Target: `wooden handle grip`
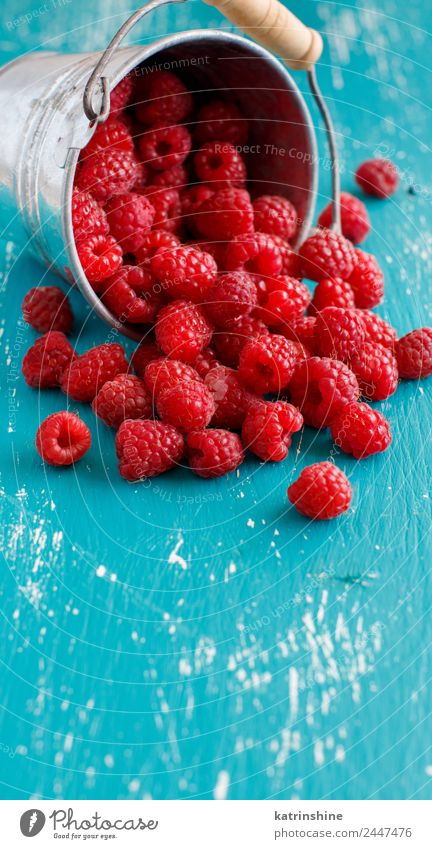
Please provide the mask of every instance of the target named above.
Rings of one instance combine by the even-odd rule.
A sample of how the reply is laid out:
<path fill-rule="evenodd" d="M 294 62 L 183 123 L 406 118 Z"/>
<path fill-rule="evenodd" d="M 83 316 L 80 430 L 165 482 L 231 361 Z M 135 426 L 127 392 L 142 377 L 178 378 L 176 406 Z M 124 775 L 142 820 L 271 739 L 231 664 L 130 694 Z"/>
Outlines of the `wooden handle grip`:
<path fill-rule="evenodd" d="M 320 58 L 323 47 L 322 39 L 319 33 L 307 27 L 284 6 L 277 0 L 204 0 L 207 4 L 217 8 L 226 17 L 242 31 L 266 48 L 280 55 L 291 69 L 308 69 Z"/>

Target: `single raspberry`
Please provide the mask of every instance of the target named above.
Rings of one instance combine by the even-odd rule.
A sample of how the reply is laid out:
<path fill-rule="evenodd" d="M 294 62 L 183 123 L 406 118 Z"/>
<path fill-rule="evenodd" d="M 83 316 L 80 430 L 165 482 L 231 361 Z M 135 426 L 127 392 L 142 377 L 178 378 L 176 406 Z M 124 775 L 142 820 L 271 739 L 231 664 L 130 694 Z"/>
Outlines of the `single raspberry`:
<path fill-rule="evenodd" d="M 395 350 L 400 377 L 404 379 L 419 379 L 427 377 L 432 374 L 432 328 L 424 327 L 426 328 L 415 329 L 398 340 L 395 345 Z"/>
<path fill-rule="evenodd" d="M 193 363 L 198 355 L 210 342 L 212 335 L 212 328 L 200 307 L 186 300 L 178 300 L 170 303 L 161 309 L 158 315 L 156 325 L 156 339 L 158 344 L 168 357 L 182 360 L 187 363 Z"/>
<path fill-rule="evenodd" d="M 194 367 L 201 378 L 204 379 L 210 370 L 221 365 L 221 364 L 216 355 L 215 351 L 211 348 L 207 347 L 199 354 L 194 362 Z"/>
<path fill-rule="evenodd" d="M 249 314 L 229 323 L 223 331 L 216 331 L 213 336 L 212 344 L 213 344 L 217 354 L 223 364 L 233 368 L 237 368 L 239 361 L 240 353 L 246 343 L 252 339 L 262 335 L 270 334 L 267 326 L 260 320 L 250 315 Z"/>
<path fill-rule="evenodd" d="M 92 402 L 93 412 L 109 427 L 118 428 L 125 419 L 137 419 L 152 418 L 152 403 L 151 398 L 142 381 L 136 376 L 124 373 L 118 375 L 112 380 L 105 382 Z"/>
<path fill-rule="evenodd" d="M 217 273 L 217 264 L 211 255 L 191 246 L 182 245 L 171 250 L 162 249 L 156 253 L 151 261 L 151 270 L 158 281 L 162 284 L 165 294 L 170 298 L 185 298 L 197 303 L 205 301 L 206 296 L 216 279 Z"/>
<path fill-rule="evenodd" d="M 206 142 L 194 157 L 194 163 L 195 171 L 199 180 L 210 184 L 211 189 L 218 190 L 232 186 L 243 187 L 246 181 L 246 166 L 242 157 L 234 145 L 228 142 L 216 141 Z"/>
<path fill-rule="evenodd" d="M 322 278 L 335 277 L 340 277 L 344 279 L 348 279 L 354 267 L 356 260 L 356 255 L 352 244 L 343 236 L 333 231 L 324 229 L 318 229 L 311 234 L 302 245 L 299 252 L 301 260 L 302 276 L 319 282 Z"/>
<path fill-rule="evenodd" d="M 347 362 L 358 353 L 364 342 L 365 333 L 362 321 L 356 310 L 330 306 L 317 313 L 315 336 L 319 355 Z"/>
<path fill-rule="evenodd" d="M 359 249 L 355 249 L 356 259 L 357 257 L 353 271 L 347 279 L 354 292 L 355 303 L 358 308 L 369 309 L 378 305 L 382 300 L 384 293 L 384 276 L 375 258 L 371 255 Z"/>
<path fill-rule="evenodd" d="M 394 349 L 397 335 L 395 329 L 387 322 L 379 316 L 372 312 L 367 310 L 359 310 L 359 314 L 364 325 L 366 341 L 370 341 L 375 342 L 389 348 Z"/>
<path fill-rule="evenodd" d="M 279 249 L 282 259 L 282 266 L 281 273 L 290 277 L 301 279 L 302 275 L 301 270 L 301 260 L 299 256 L 289 244 L 282 238 L 273 234 L 272 239 Z"/>
<path fill-rule="evenodd" d="M 126 480 L 135 481 L 159 475 L 171 469 L 181 461 L 184 451 L 184 438 L 177 430 L 170 425 L 162 422 L 142 419 L 124 421 L 120 426 L 117 432 L 115 441 L 120 473 Z"/>
<path fill-rule="evenodd" d="M 293 204 L 287 198 L 277 195 L 261 195 L 253 201 L 255 229 L 260 232 L 278 236 L 285 240 L 290 241 L 295 236 L 298 222 L 297 212 Z"/>
<path fill-rule="evenodd" d="M 282 401 L 272 402 L 261 400 L 250 404 L 242 427 L 242 437 L 243 445 L 250 450 L 263 461 L 273 461 L 280 462 L 287 457 L 292 438 L 292 434 L 300 430 L 303 424 L 303 418 L 299 410 L 290 404 Z"/>
<path fill-rule="evenodd" d="M 327 307 L 334 307 L 355 308 L 355 302 L 354 293 L 349 283 L 339 278 L 324 278 L 316 285 L 311 303 L 308 310 L 310 315 L 314 315 Z"/>
<path fill-rule="evenodd" d="M 80 159 L 83 160 L 95 153 L 105 149 L 118 150 L 122 150 L 132 154 L 134 147 L 133 139 L 125 123 L 120 118 L 116 117 L 109 117 L 105 122 L 98 125 L 92 137 L 85 147 L 81 152 Z"/>
<path fill-rule="evenodd" d="M 186 225 L 194 233 L 194 217 L 203 202 L 214 195 L 214 189 L 207 185 L 197 184 L 189 187 L 183 190 L 180 195 L 181 205 L 182 223 Z"/>
<path fill-rule="evenodd" d="M 282 266 L 282 257 L 279 248 L 269 235 L 262 233 L 236 236 L 227 246 L 225 260 L 225 266 L 227 270 L 241 270 L 261 276 L 265 278 L 278 276 L 281 272 Z"/>
<path fill-rule="evenodd" d="M 347 511 L 352 501 L 352 489 L 348 479 L 342 470 L 330 462 L 326 461 L 311 465 L 303 469 L 299 477 L 288 489 L 288 498 L 298 511 L 309 518 L 324 520 L 334 518 Z"/>
<path fill-rule="evenodd" d="M 366 403 L 355 402 L 345 406 L 340 415 L 333 420 L 330 427 L 332 438 L 338 447 L 347 453 L 351 454 L 357 459 L 361 459 L 379 452 L 385 451 L 392 442 L 392 436 L 389 424 L 385 417 L 377 410 L 373 409 Z"/>
<path fill-rule="evenodd" d="M 310 301 L 310 294 L 307 286 L 300 280 L 286 276 L 279 276 L 275 278 L 261 280 L 258 285 L 258 295 L 259 307 L 254 311 L 255 315 L 271 327 L 278 330 L 288 323 L 303 316 L 304 312 Z"/>
<path fill-rule="evenodd" d="M 51 331 L 37 339 L 25 354 L 22 364 L 22 370 L 26 383 L 33 388 L 53 388 L 59 386 L 64 372 L 74 356 L 74 351 L 63 332 Z"/>
<path fill-rule="evenodd" d="M 73 230 L 75 241 L 79 241 L 91 235 L 107 235 L 109 231 L 109 225 L 104 211 L 90 193 L 80 191 L 74 187 L 72 195 L 72 207 L 71 209 Z"/>
<path fill-rule="evenodd" d="M 206 238 L 218 241 L 230 240 L 237 235 L 252 233 L 253 229 L 253 209 L 248 192 L 243 189 L 230 188 L 219 190 L 201 204 L 194 218 L 194 222 L 199 234 Z"/>
<path fill-rule="evenodd" d="M 145 385 L 152 398 L 156 399 L 160 392 L 173 387 L 180 383 L 184 384 L 187 380 L 196 382 L 200 380 L 200 376 L 195 368 L 178 360 L 164 358 L 160 356 L 148 363 L 144 373 L 144 379 Z"/>
<path fill-rule="evenodd" d="M 21 308 L 24 320 L 37 331 L 44 333 L 50 330 L 69 333 L 72 327 L 73 319 L 72 312 L 68 298 L 58 286 L 40 286 L 31 288 L 24 297 Z"/>
<path fill-rule="evenodd" d="M 110 109 L 111 113 L 122 109 L 128 105 L 132 96 L 133 88 L 133 76 L 128 74 L 114 87 L 110 94 Z"/>
<path fill-rule="evenodd" d="M 241 382 L 247 387 L 258 394 L 264 394 L 270 392 L 278 392 L 286 388 L 292 376 L 298 355 L 296 344 L 280 335 L 271 334 L 258 337 L 246 343 L 240 354 L 238 371 Z"/>
<path fill-rule="evenodd" d="M 181 191 L 188 182 L 188 177 L 186 168 L 182 165 L 176 165 L 171 168 L 163 171 L 155 172 L 153 171 L 150 177 L 149 185 L 164 188 L 176 188 Z"/>
<path fill-rule="evenodd" d="M 162 125 L 153 127 L 141 136 L 138 143 L 140 154 L 145 164 L 155 171 L 163 171 L 182 164 L 191 150 L 192 143 L 190 134 L 186 127 L 180 125 L 166 126 Z"/>
<path fill-rule="evenodd" d="M 148 125 L 160 122 L 172 124 L 183 121 L 192 109 L 193 103 L 192 96 L 183 83 L 172 73 L 165 71 L 150 71 L 147 76 L 140 81 L 139 96 L 142 102 L 137 105 L 136 112 L 139 121 Z"/>
<path fill-rule="evenodd" d="M 203 105 L 198 111 L 194 133 L 196 139 L 201 144 L 219 139 L 234 145 L 242 145 L 247 141 L 248 131 L 248 122 L 241 114 L 234 104 L 225 102 L 220 100 L 215 100 Z"/>
<path fill-rule="evenodd" d="M 153 231 L 145 235 L 140 247 L 136 253 L 136 258 L 138 263 L 143 266 L 150 269 L 152 257 L 159 251 L 165 250 L 170 251 L 180 245 L 179 239 L 172 233 L 166 230 L 160 229 L 154 229 Z"/>
<path fill-rule="evenodd" d="M 399 181 L 397 167 L 390 161 L 385 159 L 378 158 L 364 161 L 358 168 L 355 174 L 356 181 L 365 194 L 381 199 L 389 197 L 396 191 Z"/>
<path fill-rule="evenodd" d="M 106 236 L 90 236 L 77 243 L 76 248 L 83 271 L 88 280 L 96 291 L 100 291 L 100 286 L 101 282 L 112 276 L 121 267 L 123 259 L 122 250 L 118 243 L 111 235 Z"/>
<path fill-rule="evenodd" d="M 75 182 L 78 189 L 89 192 L 98 202 L 104 202 L 114 195 L 130 191 L 138 178 L 138 163 L 133 153 L 115 149 L 108 149 L 97 152 L 85 160 L 76 174 Z"/>
<path fill-rule="evenodd" d="M 161 353 L 156 343 L 151 338 L 143 340 L 131 356 L 131 363 L 136 374 L 142 379 L 144 379 L 145 367 L 151 362 L 156 359 L 160 358 Z"/>
<path fill-rule="evenodd" d="M 73 360 L 63 374 L 61 384 L 62 390 L 71 398 L 76 401 L 91 402 L 105 382 L 112 379 L 118 374 L 127 372 L 129 367 L 123 348 L 118 343 L 108 343 L 95 346 Z"/>
<path fill-rule="evenodd" d="M 38 452 L 44 461 L 52 465 L 59 466 L 71 465 L 82 458 L 91 445 L 91 434 L 86 424 L 76 415 L 66 411 L 60 411 L 49 416 L 42 422 L 37 431 L 35 444 Z"/>
<path fill-rule="evenodd" d="M 282 328 L 282 332 L 285 337 L 302 345 L 314 355 L 317 355 L 316 322 L 316 318 L 312 316 L 304 316 L 291 321 Z"/>
<path fill-rule="evenodd" d="M 129 266 L 125 265 L 115 274 L 104 282 L 100 292 L 103 301 L 113 315 L 122 322 L 126 321 L 131 323 L 146 324 L 154 322 L 157 314 L 162 305 L 162 299 L 156 290 L 157 284 L 153 276 L 149 271 L 138 266 Z"/>
<path fill-rule="evenodd" d="M 162 230 L 174 232 L 178 229 L 181 222 L 181 206 L 179 193 L 176 189 L 170 188 L 160 188 L 149 186 L 145 191 L 145 195 L 149 200 L 155 211 L 155 215 L 153 223 L 154 230 Z"/>
<path fill-rule="evenodd" d="M 363 202 L 354 196 L 347 192 L 341 192 L 340 199 L 341 227 L 343 236 L 355 244 L 363 242 L 370 230 L 370 223 L 367 210 Z M 329 228 L 332 223 L 332 203 L 329 203 L 322 211 L 318 218 L 318 225 L 323 228 Z"/>
<path fill-rule="evenodd" d="M 211 392 L 215 403 L 215 411 L 211 420 L 211 426 L 222 427 L 230 429 L 240 429 L 243 423 L 251 395 L 245 389 L 238 379 L 236 371 L 225 366 L 220 365 L 211 369 L 205 377 L 205 383 Z"/>
<path fill-rule="evenodd" d="M 162 421 L 169 423 L 182 432 L 188 432 L 193 429 L 206 427 L 210 422 L 215 410 L 215 402 L 210 391 L 201 380 L 197 381 L 187 380 L 176 384 L 159 392 L 156 399 L 157 412 Z"/>
<path fill-rule="evenodd" d="M 346 404 L 359 399 L 360 391 L 356 377 L 347 365 L 338 360 L 326 358 L 313 357 L 305 360 L 298 359 L 289 387 L 290 397 L 293 404 L 299 408 L 303 415 L 306 424 L 319 429 L 328 425 L 334 417 L 338 415 Z"/>
<path fill-rule="evenodd" d="M 109 200 L 105 206 L 110 232 L 120 245 L 124 253 L 131 253 L 135 254 L 141 245 L 144 237 L 151 229 L 155 213 L 153 206 L 147 198 L 137 193 L 129 192 L 121 195 L 117 195 Z"/>
<path fill-rule="evenodd" d="M 255 284 L 250 275 L 242 272 L 234 272 L 227 274 L 222 274 L 207 293 L 206 312 L 213 324 L 222 328 L 229 326 L 231 322 L 248 315 L 257 303 L 257 292 Z"/>
<path fill-rule="evenodd" d="M 386 399 L 396 391 L 398 384 L 398 368 L 396 360 L 391 350 L 374 342 L 365 342 L 352 356 L 350 360 L 350 366 L 357 378 L 362 395 L 369 400 L 377 401 Z"/>
<path fill-rule="evenodd" d="M 235 470 L 244 461 L 244 455 L 240 439 L 237 434 L 221 429 L 211 429 L 209 430 L 194 430 L 188 434 L 186 441 L 187 458 L 192 471 L 199 476 L 205 478 L 215 478 Z"/>

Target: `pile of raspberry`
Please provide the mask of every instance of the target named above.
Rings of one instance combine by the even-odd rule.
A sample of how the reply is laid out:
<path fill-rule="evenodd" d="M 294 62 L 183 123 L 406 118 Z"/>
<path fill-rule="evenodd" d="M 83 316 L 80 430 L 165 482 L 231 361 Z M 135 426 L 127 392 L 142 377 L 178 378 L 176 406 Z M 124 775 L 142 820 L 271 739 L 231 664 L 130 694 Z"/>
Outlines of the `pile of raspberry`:
<path fill-rule="evenodd" d="M 68 299 L 58 287 L 32 288 L 23 301 L 23 317 L 42 334 L 24 356 L 23 371 L 27 384 L 38 389 L 58 387 L 74 402 L 88 403 L 103 424 L 116 430 L 115 441 L 120 473 L 129 482 L 156 476 L 186 461 L 194 473 L 207 479 L 233 472 L 243 462 L 246 449 L 264 462 L 281 462 L 287 457 L 293 436 L 305 426 L 328 429 L 336 448 L 360 460 L 388 448 L 392 438 L 388 421 L 373 404 L 394 394 L 400 378 L 417 379 L 432 375 L 432 328 L 416 329 L 400 339 L 389 324 L 372 311 L 384 298 L 384 275 L 376 259 L 358 247 L 371 228 L 365 204 L 347 192 L 341 195 L 341 235 L 333 230 L 330 205 L 319 215 L 318 226 L 296 252 L 293 246 L 302 223 L 291 200 L 278 194 L 258 195 L 247 181 L 247 162 L 243 153 L 249 137 L 249 125 L 232 100 L 195 100 L 178 76 L 166 71 L 140 73 L 128 76 L 113 90 L 110 118 L 99 126 L 78 160 L 72 204 L 72 217 L 77 253 L 86 277 L 109 311 L 120 321 L 134 325 L 143 338 L 129 362 L 121 345 L 107 342 L 78 355 L 67 339 L 73 319 Z M 329 460 L 307 467 L 288 489 L 288 498 L 306 517 L 326 519 L 342 514 L 351 504 L 352 490 L 345 473 Z M 65 410 L 48 417 L 37 431 L 36 448 L 47 463 L 66 466 L 79 460 L 91 446 L 90 431 L 78 415 Z M 397 188 L 397 170 L 387 160 L 371 160 L 361 165 L 355 179 L 366 194 L 387 198 Z M 303 279 L 315 282 L 313 295 Z"/>

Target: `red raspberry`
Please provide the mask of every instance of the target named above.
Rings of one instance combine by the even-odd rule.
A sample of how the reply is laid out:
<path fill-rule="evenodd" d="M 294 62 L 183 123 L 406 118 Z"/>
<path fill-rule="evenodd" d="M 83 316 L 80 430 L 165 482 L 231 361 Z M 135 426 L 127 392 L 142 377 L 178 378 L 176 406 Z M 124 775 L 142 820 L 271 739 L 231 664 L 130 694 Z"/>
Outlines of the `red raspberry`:
<path fill-rule="evenodd" d="M 214 195 L 214 189 L 207 185 L 197 184 L 183 190 L 180 195 L 181 201 L 182 222 L 186 224 L 190 230 L 194 230 L 194 217 L 203 202 Z"/>
<path fill-rule="evenodd" d="M 374 313 L 367 310 L 359 310 L 359 314 L 364 325 L 366 341 L 372 341 L 392 349 L 394 348 L 396 339 L 396 332 L 394 328 L 379 316 Z"/>
<path fill-rule="evenodd" d="M 210 370 L 221 365 L 221 364 L 217 357 L 215 352 L 212 348 L 208 347 L 199 354 L 194 363 L 194 367 L 201 378 L 204 379 Z"/>
<path fill-rule="evenodd" d="M 113 275 L 122 266 L 122 250 L 113 236 L 91 236 L 77 243 L 76 247 L 79 259 L 85 275 L 96 291 L 101 291 L 100 283 Z"/>
<path fill-rule="evenodd" d="M 282 272 L 282 257 L 279 248 L 269 235 L 262 233 L 236 236 L 227 246 L 225 260 L 226 270 L 241 270 L 265 277 L 275 277 Z"/>
<path fill-rule="evenodd" d="M 282 238 L 276 235 L 272 235 L 272 239 L 279 249 L 282 257 L 282 268 L 281 270 L 282 274 L 300 279 L 302 277 L 301 270 L 301 261 L 299 256 L 289 244 Z"/>
<path fill-rule="evenodd" d="M 315 336 L 319 355 L 347 362 L 358 352 L 364 343 L 365 333 L 363 324 L 360 317 L 355 309 L 349 309 L 338 307 L 327 307 L 317 314 Z"/>
<path fill-rule="evenodd" d="M 241 382 L 250 389 L 260 395 L 269 392 L 278 392 L 286 388 L 292 376 L 298 355 L 298 351 L 294 343 L 280 335 L 271 334 L 258 337 L 246 343 L 240 354 L 238 371 Z"/>
<path fill-rule="evenodd" d="M 342 192 L 340 197 L 341 227 L 343 236 L 355 244 L 363 242 L 370 230 L 370 223 L 367 210 L 363 202 L 354 196 L 347 192 Z M 332 223 L 332 203 L 329 203 L 322 211 L 318 218 L 318 226 L 325 228 L 329 228 Z"/>
<path fill-rule="evenodd" d="M 215 403 L 215 411 L 211 421 L 212 426 L 234 429 L 240 429 L 246 414 L 247 407 L 251 396 L 238 380 L 237 374 L 234 370 L 222 365 L 218 365 L 210 370 L 205 378 L 205 383 L 211 392 Z"/>
<path fill-rule="evenodd" d="M 372 409 L 368 404 L 354 402 L 346 406 L 337 418 L 332 421 L 330 429 L 333 441 L 345 452 L 351 454 L 357 459 L 361 459 L 379 452 L 385 451 L 393 441 L 389 424 L 385 417 L 377 410 Z"/>
<path fill-rule="evenodd" d="M 350 369 L 342 362 L 327 358 L 312 357 L 308 359 L 298 360 L 289 387 L 291 402 L 301 410 L 306 424 L 319 429 L 328 425 L 341 411 L 346 404 L 358 399 L 360 391 L 356 377 Z"/>
<path fill-rule="evenodd" d="M 209 430 L 194 430 L 188 434 L 186 441 L 187 455 L 190 466 L 194 473 L 203 478 L 215 478 L 235 470 L 244 461 L 244 455 L 240 439 L 237 434 L 221 429 L 211 429 Z"/>
<path fill-rule="evenodd" d="M 253 201 L 255 229 L 260 232 L 278 236 L 288 241 L 295 236 L 297 228 L 297 212 L 293 204 L 287 198 L 277 195 L 262 195 Z"/>
<path fill-rule="evenodd" d="M 397 168 L 391 161 L 379 158 L 364 161 L 358 168 L 355 174 L 356 181 L 365 194 L 373 196 L 381 199 L 389 197 L 396 191 L 399 181 Z"/>
<path fill-rule="evenodd" d="M 90 193 L 86 192 L 82 192 L 74 187 L 72 197 L 72 210 L 71 208 L 73 232 L 75 240 L 78 241 L 90 235 L 107 235 L 109 231 L 108 222 L 104 211 Z"/>
<path fill-rule="evenodd" d="M 153 323 L 162 304 L 162 299 L 156 290 L 157 283 L 149 271 L 137 266 L 123 266 L 117 273 L 104 282 L 104 286 L 101 290 L 101 296 L 103 301 L 113 315 L 122 322 L 127 321 L 136 324 Z"/>
<path fill-rule="evenodd" d="M 149 185 L 164 188 L 176 188 L 180 190 L 184 188 L 188 181 L 188 177 L 186 169 L 183 165 L 176 165 L 169 169 L 157 172 L 152 172 L 149 183 Z"/>
<path fill-rule="evenodd" d="M 215 405 L 212 394 L 202 381 L 187 381 L 177 383 L 172 387 L 161 390 L 158 394 L 156 400 L 157 411 L 160 418 L 185 433 L 196 428 L 203 428 L 208 425 L 215 411 Z"/>
<path fill-rule="evenodd" d="M 91 445 L 91 434 L 86 424 L 76 415 L 66 411 L 60 411 L 49 416 L 42 422 L 37 431 L 35 444 L 38 452 L 44 461 L 52 465 L 58 466 L 71 465 L 82 458 Z"/>
<path fill-rule="evenodd" d="M 180 245 L 179 239 L 172 233 L 166 230 L 160 229 L 155 229 L 144 237 L 142 244 L 136 253 L 136 258 L 139 264 L 144 266 L 150 268 L 152 258 L 158 251 L 165 250 L 170 251 Z"/>
<path fill-rule="evenodd" d="M 109 427 L 118 428 L 125 419 L 143 419 L 152 417 L 152 402 L 143 382 L 136 376 L 124 373 L 118 375 L 112 380 L 106 382 L 101 388 L 92 403 L 93 412 Z"/>
<path fill-rule="evenodd" d="M 27 384 L 34 388 L 53 388 L 59 386 L 64 372 L 74 356 L 74 352 L 65 335 L 61 332 L 52 331 L 38 338 L 25 354 L 22 364 L 22 371 Z"/>
<path fill-rule="evenodd" d="M 246 167 L 241 155 L 231 143 L 218 141 L 207 142 L 194 156 L 194 165 L 197 176 L 200 181 L 210 184 L 211 188 L 215 190 L 227 188 L 231 186 L 243 187 L 246 181 Z"/>
<path fill-rule="evenodd" d="M 98 125 L 92 137 L 81 153 L 80 160 L 86 159 L 93 154 L 105 149 L 117 150 L 119 149 L 131 153 L 135 150 L 132 137 L 125 123 L 120 118 L 116 117 L 109 117 L 105 122 Z"/>
<path fill-rule="evenodd" d="M 146 388 L 153 398 L 157 398 L 160 392 L 173 387 L 180 383 L 184 384 L 187 381 L 199 381 L 200 377 L 195 368 L 178 360 L 170 360 L 160 356 L 150 362 L 145 369 L 144 378 Z"/>
<path fill-rule="evenodd" d="M 183 125 L 163 126 L 153 127 L 139 138 L 139 148 L 140 154 L 145 164 L 155 171 L 163 171 L 182 164 L 191 150 L 192 143 L 189 131 Z"/>
<path fill-rule="evenodd" d="M 347 280 L 353 270 L 356 260 L 356 256 L 353 246 L 345 237 L 330 230 L 320 229 L 314 232 L 302 245 L 299 252 L 301 260 L 302 276 L 319 282 L 322 278 L 335 277 L 341 277 Z"/>
<path fill-rule="evenodd" d="M 212 344 L 214 345 L 216 352 L 222 363 L 230 367 L 237 368 L 239 360 L 240 353 L 246 342 L 259 336 L 269 334 L 267 326 L 260 320 L 250 315 L 244 316 L 232 322 L 221 332 L 215 332 L 213 337 Z"/>
<path fill-rule="evenodd" d="M 206 312 L 210 319 L 216 326 L 224 328 L 232 322 L 249 314 L 257 302 L 257 291 L 253 279 L 247 274 L 240 272 L 234 272 L 221 275 L 217 281 L 212 287 L 207 294 Z"/>
<path fill-rule="evenodd" d="M 357 378 L 362 395 L 369 400 L 384 400 L 396 391 L 398 383 L 398 369 L 396 360 L 390 349 L 373 342 L 365 342 L 362 347 L 353 354 L 350 361 L 351 368 Z"/>
<path fill-rule="evenodd" d="M 424 327 L 426 328 L 415 329 L 398 340 L 395 345 L 395 350 L 400 377 L 404 379 L 412 379 L 416 380 L 430 376 L 432 373 L 432 328 Z"/>
<path fill-rule="evenodd" d="M 136 109 L 138 120 L 145 124 L 154 124 L 160 122 L 173 124 L 184 120 L 192 109 L 193 103 L 192 97 L 184 84 L 172 73 L 165 71 L 151 72 L 140 83 L 140 97 L 143 103 L 139 103 Z"/>
<path fill-rule="evenodd" d="M 22 302 L 22 311 L 24 320 L 37 331 L 44 333 L 50 330 L 69 333 L 72 327 L 73 317 L 69 301 L 67 297 L 58 286 L 40 286 L 29 289 Z"/>
<path fill-rule="evenodd" d="M 158 281 L 162 284 L 164 292 L 171 298 L 185 298 L 197 303 L 205 301 L 207 292 L 212 286 L 216 279 L 217 273 L 217 264 L 211 255 L 191 246 L 183 246 L 170 250 L 163 249 L 156 252 L 151 262 L 151 270 Z"/>
<path fill-rule="evenodd" d="M 210 342 L 212 335 L 212 328 L 202 310 L 194 304 L 185 300 L 178 300 L 170 303 L 159 312 L 156 325 L 156 339 L 158 344 L 168 357 L 182 360 L 187 363 L 193 363 L 198 355 Z"/>
<path fill-rule="evenodd" d="M 62 390 L 71 398 L 76 401 L 91 402 L 105 382 L 112 379 L 118 374 L 127 372 L 129 367 L 123 348 L 118 343 L 106 343 L 92 348 L 72 361 L 68 368 L 64 371 L 61 384 Z"/>
<path fill-rule="evenodd" d="M 220 100 L 215 100 L 203 105 L 199 110 L 197 116 L 197 120 L 194 131 L 195 137 L 200 144 L 220 139 L 235 145 L 243 145 L 247 141 L 248 131 L 248 122 L 241 114 L 234 104 L 225 102 Z"/>
<path fill-rule="evenodd" d="M 248 192 L 243 189 L 229 188 L 217 191 L 200 205 L 194 219 L 197 230 L 203 237 L 218 241 L 230 240 L 237 235 L 251 233 L 253 229 L 253 209 Z"/>
<path fill-rule="evenodd" d="M 131 362 L 135 372 L 141 379 L 144 379 L 144 374 L 146 366 L 151 362 L 160 357 L 160 351 L 155 342 L 150 339 L 146 339 L 138 346 L 132 355 Z"/>
<path fill-rule="evenodd" d="M 177 230 L 181 222 L 181 208 L 179 192 L 175 189 L 160 189 L 150 186 L 145 191 L 145 195 L 150 201 L 155 211 L 153 226 L 156 230 L 163 230 L 173 232 Z"/>
<path fill-rule="evenodd" d="M 142 419 L 124 421 L 117 432 L 115 441 L 120 473 L 126 480 L 133 481 L 156 476 L 165 472 L 172 468 L 181 461 L 184 450 L 184 438 L 177 430 L 168 424 L 161 422 Z"/>
<path fill-rule="evenodd" d="M 336 307 L 355 308 L 355 302 L 354 293 L 349 283 L 346 282 L 339 278 L 327 278 L 322 280 L 316 285 L 311 304 L 308 311 L 310 315 L 314 315 L 327 307 Z"/>
<path fill-rule="evenodd" d="M 89 192 L 97 201 L 104 202 L 114 195 L 130 191 L 138 178 L 138 164 L 134 154 L 115 149 L 109 149 L 100 151 L 84 160 L 76 175 L 75 181 L 78 189 Z"/>
<path fill-rule="evenodd" d="M 354 292 L 356 307 L 364 309 L 369 309 L 378 305 L 382 300 L 384 293 L 384 276 L 375 258 L 359 249 L 355 249 L 357 259 L 355 266 L 351 274 L 348 278 L 349 283 Z"/>
<path fill-rule="evenodd" d="M 317 354 L 316 325 L 316 318 L 311 316 L 305 316 L 293 320 L 288 324 L 284 326 L 282 332 L 285 337 L 299 343 L 312 353 L 313 355 Z"/>
<path fill-rule="evenodd" d="M 303 424 L 303 418 L 299 410 L 290 404 L 282 401 L 275 402 L 260 401 L 250 404 L 243 424 L 242 433 L 243 444 L 262 460 L 280 462 L 287 457 L 292 438 L 292 434 L 300 430 Z"/>
<path fill-rule="evenodd" d="M 345 474 L 334 464 L 326 461 L 314 464 L 303 469 L 299 477 L 288 489 L 288 498 L 298 511 L 309 518 L 324 520 L 334 518 L 347 511 L 352 501 L 352 488 Z"/>
<path fill-rule="evenodd" d="M 141 245 L 144 237 L 151 229 L 155 213 L 154 208 L 146 197 L 136 193 L 130 192 L 111 198 L 105 206 L 111 235 L 119 242 L 124 253 L 131 253 L 135 254 Z"/>
<path fill-rule="evenodd" d="M 286 276 L 281 276 L 261 281 L 258 286 L 258 293 L 259 305 L 254 314 L 270 326 L 278 329 L 282 328 L 285 324 L 302 317 L 304 312 L 310 301 L 310 294 L 307 286 L 300 280 Z"/>
<path fill-rule="evenodd" d="M 132 96 L 133 88 L 133 80 L 132 75 L 129 74 L 120 81 L 110 93 L 110 109 L 111 113 L 123 109 L 129 102 Z"/>

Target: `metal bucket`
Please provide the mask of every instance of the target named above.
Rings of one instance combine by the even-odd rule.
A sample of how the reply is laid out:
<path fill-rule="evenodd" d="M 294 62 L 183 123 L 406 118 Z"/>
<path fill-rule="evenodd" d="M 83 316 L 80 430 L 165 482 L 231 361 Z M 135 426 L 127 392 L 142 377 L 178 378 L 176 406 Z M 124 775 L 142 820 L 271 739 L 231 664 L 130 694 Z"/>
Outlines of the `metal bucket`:
<path fill-rule="evenodd" d="M 0 113 L 2 117 L 2 142 L 0 146 L 0 203 L 8 223 L 5 235 L 19 245 L 28 245 L 44 263 L 71 283 L 75 282 L 94 311 L 107 323 L 129 337 L 137 339 L 142 335 L 136 327 L 119 322 L 102 303 L 86 279 L 75 248 L 71 217 L 71 201 L 74 176 L 80 150 L 87 144 L 95 129 L 84 112 L 83 97 L 90 77 L 101 57 L 97 53 L 66 55 L 55 53 L 35 53 L 16 59 L 0 71 Z M 309 229 L 314 210 L 318 172 L 315 133 L 305 101 L 288 71 L 273 55 L 255 43 L 240 36 L 216 30 L 195 30 L 163 38 L 149 45 L 128 47 L 113 51 L 106 64 L 106 76 L 114 87 L 127 73 L 151 73 L 152 69 L 167 68 L 179 73 L 193 91 L 222 93 L 227 90 L 250 123 L 248 163 L 251 189 L 254 194 L 272 192 L 288 196 L 295 205 L 302 221 L 297 240 L 302 240 Z"/>

